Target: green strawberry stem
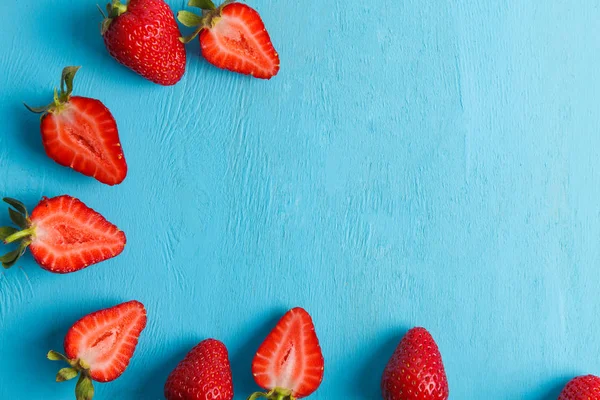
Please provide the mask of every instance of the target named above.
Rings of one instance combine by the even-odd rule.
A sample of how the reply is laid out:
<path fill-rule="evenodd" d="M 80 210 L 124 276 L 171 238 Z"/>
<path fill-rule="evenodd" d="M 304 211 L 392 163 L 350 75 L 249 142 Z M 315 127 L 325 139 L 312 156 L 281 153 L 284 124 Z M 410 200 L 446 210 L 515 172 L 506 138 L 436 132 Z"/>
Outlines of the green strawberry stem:
<path fill-rule="evenodd" d="M 105 16 L 103 12 L 104 19 L 101 24 L 101 34 L 103 35 L 106 33 L 114 19 L 118 18 L 118 17 L 127 12 L 128 8 L 126 3 L 124 4 L 119 0 L 113 0 L 112 2 L 107 4 L 106 8 L 107 12 L 107 16 Z"/>
<path fill-rule="evenodd" d="M 73 360 L 58 352 L 52 350 L 47 353 L 47 358 L 52 361 L 63 361 L 69 364 L 70 367 L 60 369 L 56 376 L 56 381 L 59 382 L 70 380 L 79 375 L 79 378 L 75 388 L 76 400 L 92 400 L 94 395 L 94 389 L 92 379 L 91 379 L 89 370 L 90 366 L 82 360 Z"/>
<path fill-rule="evenodd" d="M 187 27 L 196 27 L 195 31 L 190 35 L 186 36 L 180 38 L 180 41 L 186 44 L 190 42 L 204 29 L 212 29 L 220 19 L 223 8 L 229 4 L 234 2 L 234 0 L 225 0 L 219 7 L 215 7 L 211 0 L 190 0 L 188 5 L 194 7 L 202 8 L 202 16 L 193 13 L 188 11 L 182 11 L 178 12 L 177 17 L 180 23 Z"/>
<path fill-rule="evenodd" d="M 60 92 L 55 89 L 53 102 L 45 106 L 39 107 L 31 107 L 26 104 L 24 104 L 27 109 L 32 112 L 38 114 L 45 114 L 49 112 L 61 111 L 70 98 L 73 90 L 73 82 L 76 74 L 80 67 L 78 66 L 70 66 L 64 68 L 61 75 Z"/>
<path fill-rule="evenodd" d="M 297 400 L 293 395 L 291 390 L 282 388 L 276 388 L 267 393 L 261 392 L 256 392 L 249 396 L 247 400 L 256 400 L 262 398 L 270 400 Z"/>
<path fill-rule="evenodd" d="M 20 239 L 33 236 L 35 233 L 35 227 L 31 226 L 31 227 L 16 232 L 4 239 L 4 244 L 9 244 L 14 242 Z"/>

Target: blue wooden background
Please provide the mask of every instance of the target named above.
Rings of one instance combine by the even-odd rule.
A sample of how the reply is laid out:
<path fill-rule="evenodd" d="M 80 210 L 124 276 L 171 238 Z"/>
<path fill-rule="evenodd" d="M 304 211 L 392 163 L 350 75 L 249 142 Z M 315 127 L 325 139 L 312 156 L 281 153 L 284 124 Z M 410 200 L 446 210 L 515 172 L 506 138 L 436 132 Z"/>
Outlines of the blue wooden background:
<path fill-rule="evenodd" d="M 149 83 L 115 63 L 106 53 L 99 32 L 100 17 L 93 0 L 2 0 L 0 34 L 0 193 L 22 199 L 32 208 L 43 195 L 71 194 L 100 211 L 128 234 L 128 247 L 120 257 L 68 276 L 53 275 L 38 268 L 28 256 L 16 267 L 0 275 L 0 399 L 72 399 L 73 383 L 53 383 L 59 365 L 45 360 L 47 349 L 62 350 L 62 339 L 69 326 L 83 314 L 130 299 L 142 300 L 150 318 L 130 367 L 117 382 L 97 386 L 97 400 L 159 399 L 168 373 L 194 344 L 207 336 L 221 339 L 230 347 L 237 400 L 255 390 L 250 371 L 251 356 L 274 323 L 286 309 L 302 305 L 313 315 L 326 360 L 325 380 L 313 399 L 379 399 L 379 376 L 396 343 L 410 326 L 425 325 L 436 338 L 444 357 L 452 399 L 555 399 L 561 387 L 575 374 L 600 372 L 600 295 L 600 74 L 600 0 L 498 1 L 460 0 L 335 0 L 319 3 L 267 0 L 251 0 L 251 5 L 260 11 L 283 62 L 280 74 L 268 83 L 218 70 L 201 60 L 197 41 L 189 45 L 188 73 L 176 87 L 164 88 Z M 20 102 L 47 104 L 64 65 L 83 65 L 76 82 L 76 94 L 99 98 L 115 113 L 130 171 L 124 184 L 110 188 L 55 164 L 43 154 L 37 117 L 28 113 Z M 184 8 L 184 0 L 171 0 L 174 10 Z"/>

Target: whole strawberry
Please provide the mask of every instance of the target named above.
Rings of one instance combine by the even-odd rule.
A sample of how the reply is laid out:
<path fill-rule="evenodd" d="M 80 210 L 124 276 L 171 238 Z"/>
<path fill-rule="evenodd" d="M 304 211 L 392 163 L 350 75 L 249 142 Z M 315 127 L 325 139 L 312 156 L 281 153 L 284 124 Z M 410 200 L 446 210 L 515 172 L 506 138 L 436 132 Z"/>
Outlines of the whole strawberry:
<path fill-rule="evenodd" d="M 221 6 L 216 7 L 211 0 L 190 0 L 189 5 L 202 9 L 202 16 L 186 11 L 178 12 L 178 19 L 184 26 L 196 28 L 195 32 L 191 35 L 182 39 L 186 43 L 191 42 L 198 34 L 203 57 L 210 63 L 220 68 L 262 79 L 269 79 L 276 75 L 280 68 L 280 59 L 272 44 L 270 37 L 258 12 L 247 5 L 229 0 L 225 1 Z"/>
<path fill-rule="evenodd" d="M 560 394 L 558 400 L 600 400 L 600 378 L 593 375 L 589 375 L 585 376 L 580 376 L 569 381 Z"/>
<path fill-rule="evenodd" d="M 448 384 L 440 352 L 434 340 L 428 331 L 423 328 L 412 328 L 403 338 L 385 368 L 381 384 L 383 400 L 446 400 L 449 395 Z"/>
<path fill-rule="evenodd" d="M 68 331 L 64 340 L 64 354 L 51 350 L 47 355 L 48 359 L 54 361 L 65 361 L 70 366 L 61 369 L 56 376 L 56 382 L 67 381 L 79 376 L 75 391 L 77 400 L 92 400 L 94 393 L 93 381 L 102 382 L 107 382 L 115 380 L 124 372 L 133 356 L 140 335 L 147 323 L 147 315 L 144 305 L 137 301 L 129 301 L 110 308 L 94 312 L 85 316 L 75 323 Z"/>
<path fill-rule="evenodd" d="M 168 5 L 162 0 L 131 0 L 128 4 L 124 4 L 119 0 L 114 0 L 106 6 L 108 14 L 102 24 L 102 33 L 106 47 L 112 56 L 119 62 L 152 82 L 166 86 L 173 85 L 179 81 L 184 74 L 186 65 L 186 54 L 184 45 L 179 39 L 181 35 L 172 11 Z"/>
<path fill-rule="evenodd" d="M 164 393 L 167 400 L 193 400 L 200 399 L 233 400 L 233 391 L 232 376 L 227 349 L 223 343 L 214 339 L 208 339 L 201 342 L 192 349 L 170 374 L 165 385 Z"/>

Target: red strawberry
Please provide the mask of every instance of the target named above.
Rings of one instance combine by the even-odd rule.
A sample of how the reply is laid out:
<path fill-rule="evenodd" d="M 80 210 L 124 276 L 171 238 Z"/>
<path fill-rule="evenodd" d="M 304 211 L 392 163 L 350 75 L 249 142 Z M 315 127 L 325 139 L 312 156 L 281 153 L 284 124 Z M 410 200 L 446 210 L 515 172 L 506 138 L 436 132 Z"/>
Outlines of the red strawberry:
<path fill-rule="evenodd" d="M 19 241 L 19 248 L 0 257 L 3 267 L 9 268 L 22 256 L 28 245 L 35 260 L 42 268 L 55 273 L 67 273 L 80 270 L 88 266 L 116 256 L 123 251 L 126 241 L 125 234 L 101 215 L 77 199 L 69 196 L 65 195 L 49 199 L 44 197 L 30 215 L 22 203 L 14 199 L 4 198 L 4 201 L 14 208 L 9 208 L 10 218 L 21 230 L 11 227 L 0 227 L 0 238 L 6 244 Z"/>
<path fill-rule="evenodd" d="M 233 400 L 233 393 L 232 376 L 227 349 L 222 342 L 212 339 L 208 339 L 201 342 L 192 349 L 170 374 L 165 385 L 164 393 L 167 400 L 191 400 L 200 399 Z"/>
<path fill-rule="evenodd" d="M 67 67 L 63 69 L 60 93 L 55 90 L 54 101 L 46 107 L 33 108 L 26 105 L 30 111 L 42 114 L 41 123 L 41 131 L 43 144 L 47 155 L 59 164 L 73 169 L 85 175 L 93 177 L 104 184 L 115 185 L 120 183 L 125 179 L 127 172 L 127 166 L 123 153 L 115 120 L 110 112 L 99 100 L 83 97 L 71 97 L 73 86 L 73 80 L 80 67 Z"/>
<path fill-rule="evenodd" d="M 381 385 L 384 400 L 446 400 L 449 395 L 448 384 L 440 352 L 434 340 L 428 331 L 423 328 L 412 328 L 403 338 L 385 368 Z"/>
<path fill-rule="evenodd" d="M 190 36 L 182 39 L 186 43 L 191 41 L 199 34 L 202 55 L 212 64 L 220 68 L 264 79 L 270 79 L 278 73 L 280 66 L 279 57 L 272 44 L 270 37 L 258 12 L 244 4 L 227 1 L 218 8 L 209 0 L 190 0 L 189 5 L 203 9 L 203 17 L 186 11 L 178 12 L 178 20 L 187 27 L 197 27 L 196 31 Z"/>
<path fill-rule="evenodd" d="M 248 400 L 254 400 L 262 397 L 273 400 L 289 400 L 306 397 L 313 393 L 321 384 L 324 372 L 324 360 L 312 320 L 309 314 L 303 308 L 294 308 L 286 313 L 260 346 L 252 362 L 252 372 L 256 383 L 270 393 L 254 393 Z"/>
<path fill-rule="evenodd" d="M 569 381 L 560 394 L 558 400 L 600 400 L 600 377 L 592 375 L 585 376 L 580 376 Z"/>
<path fill-rule="evenodd" d="M 146 325 L 147 320 L 146 311 L 142 303 L 135 301 L 130 301 L 113 307 L 92 313 L 82 318 L 73 325 L 66 334 L 64 341 L 65 355 L 51 350 L 47 356 L 51 361 L 62 360 L 67 362 L 70 366 L 59 371 L 55 381 L 60 382 L 72 379 L 79 375 L 76 391 L 77 400 L 91 400 L 94 393 L 92 381 L 107 382 L 117 379 L 126 369 L 134 353 L 140 335 Z"/>
<path fill-rule="evenodd" d="M 102 23 L 102 33 L 106 47 L 111 55 L 119 62 L 152 82 L 162 85 L 168 86 L 176 84 L 185 73 L 186 61 L 186 54 L 184 45 L 179 39 L 181 35 L 172 11 L 168 5 L 162 0 L 130 0 L 128 4 L 122 4 L 120 0 L 113 0 L 107 6 L 108 15 Z"/>

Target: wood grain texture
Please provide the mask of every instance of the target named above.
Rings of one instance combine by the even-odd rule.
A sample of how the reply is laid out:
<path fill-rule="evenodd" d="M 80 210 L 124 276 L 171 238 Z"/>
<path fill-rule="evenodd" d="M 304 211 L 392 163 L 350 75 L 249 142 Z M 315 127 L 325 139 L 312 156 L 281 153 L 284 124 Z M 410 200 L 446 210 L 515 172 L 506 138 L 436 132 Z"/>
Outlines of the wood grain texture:
<path fill-rule="evenodd" d="M 268 83 L 216 69 L 200 59 L 198 42 L 189 44 L 188 73 L 176 87 L 163 88 L 145 81 L 114 62 L 103 48 L 95 2 L 59 0 L 3 0 L 0 30 L 0 119 L 0 194 L 22 199 L 32 208 L 43 195 L 73 194 L 127 232 L 128 244 L 122 256 L 75 274 L 57 277 L 36 267 L 30 257 L 0 277 L 0 398 L 62 400 L 72 397 L 73 385 L 53 383 L 56 366 L 43 358 L 50 347 L 60 351 L 63 336 L 72 323 L 86 313 L 130 299 L 142 300 L 148 311 L 148 323 L 130 367 L 118 381 L 97 387 L 97 399 L 159 400 L 168 373 L 194 344 L 209 336 L 229 345 L 237 400 L 256 390 L 249 368 L 253 353 L 279 316 L 290 307 L 303 306 L 313 315 L 326 361 L 325 380 L 312 399 L 379 399 L 379 376 L 396 343 L 410 326 L 426 326 L 437 340 L 445 362 L 452 399 L 553 399 L 572 375 L 600 372 L 599 312 L 600 252 L 600 155 L 599 0 L 552 0 L 541 2 L 413 0 L 341 1 L 313 4 L 292 1 L 252 0 L 249 4 L 260 11 L 282 60 L 281 73 Z M 110 188 L 52 163 L 43 153 L 37 117 L 28 113 L 20 103 L 46 104 L 65 65 L 82 65 L 74 93 L 101 99 L 115 114 L 130 172 L 122 186 Z M 184 9 L 185 0 L 172 1 L 174 10 Z"/>

